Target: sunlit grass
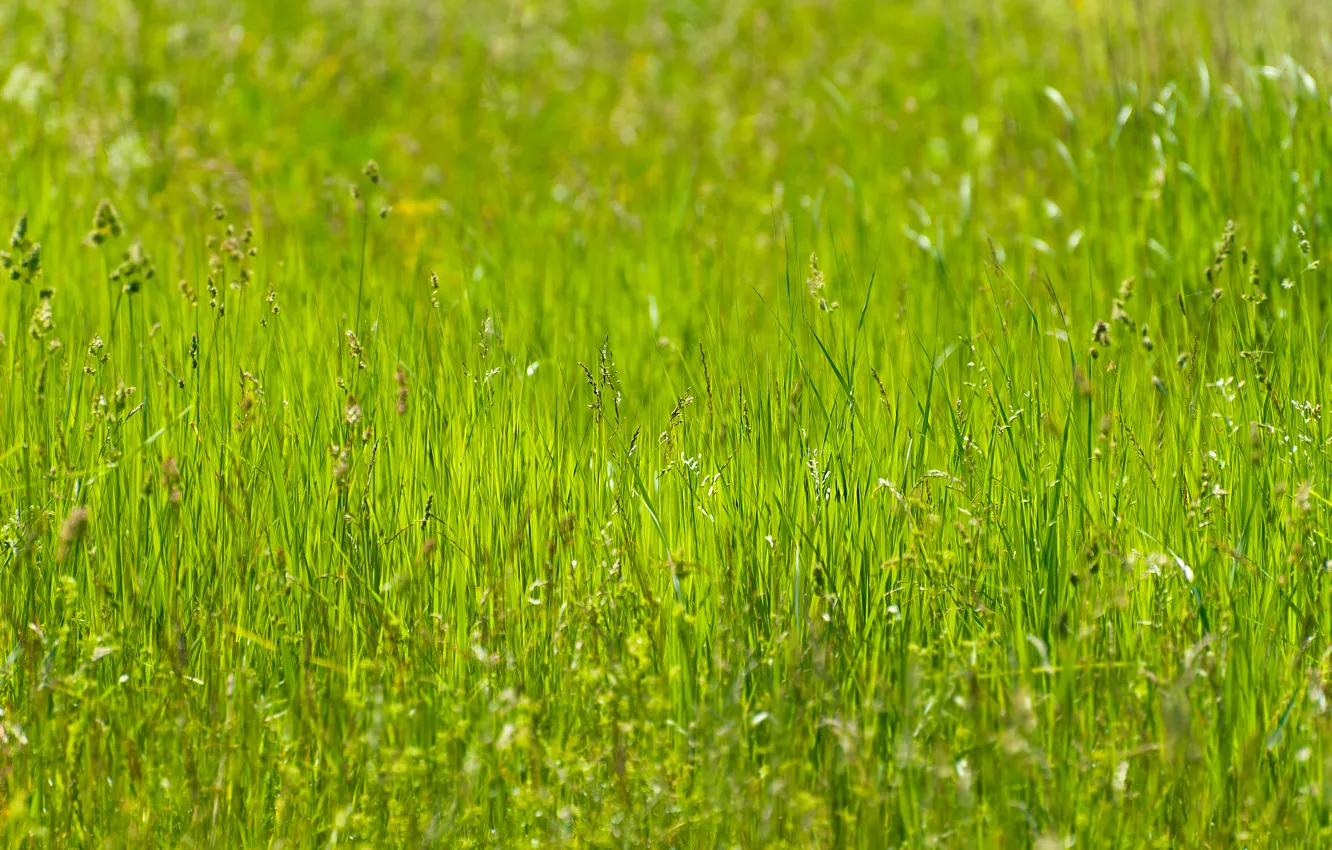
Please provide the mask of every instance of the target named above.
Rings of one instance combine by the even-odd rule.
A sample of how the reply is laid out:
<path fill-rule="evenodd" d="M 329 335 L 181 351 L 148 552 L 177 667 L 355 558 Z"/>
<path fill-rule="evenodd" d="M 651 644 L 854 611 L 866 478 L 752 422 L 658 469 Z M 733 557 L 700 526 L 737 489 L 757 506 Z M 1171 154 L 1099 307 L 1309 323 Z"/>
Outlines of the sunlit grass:
<path fill-rule="evenodd" d="M 8 846 L 1136 846 L 1321 846 L 1332 814 L 1327 732 L 1329 438 L 1320 414 L 1328 386 L 1329 24 L 1324 5 L 1302 2 L 682 3 L 21 2 L 0 7 L 0 213 L 7 240 L 0 326 L 0 834 Z"/>

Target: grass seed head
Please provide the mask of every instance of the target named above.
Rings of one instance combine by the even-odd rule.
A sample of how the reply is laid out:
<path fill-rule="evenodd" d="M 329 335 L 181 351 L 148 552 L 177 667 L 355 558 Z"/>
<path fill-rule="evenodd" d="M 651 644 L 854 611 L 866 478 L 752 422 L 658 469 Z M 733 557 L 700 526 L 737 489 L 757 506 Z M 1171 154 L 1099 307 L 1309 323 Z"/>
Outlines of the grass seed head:
<path fill-rule="evenodd" d="M 10 237 L 10 247 L 16 250 L 21 250 L 26 243 L 27 225 L 27 213 L 23 212 L 16 222 Z"/>
<path fill-rule="evenodd" d="M 806 281 L 807 289 L 810 295 L 816 302 L 821 310 L 828 312 L 836 310 L 840 305 L 836 302 L 828 301 L 824 294 L 826 283 L 824 273 L 820 267 L 816 253 L 811 252 L 809 260 L 810 266 Z"/>
<path fill-rule="evenodd" d="M 27 236 L 28 229 L 27 214 L 22 213 L 10 237 L 10 246 L 14 252 L 0 251 L 0 267 L 9 273 L 10 280 L 31 284 L 41 275 L 41 245 L 30 241 Z"/>
<path fill-rule="evenodd" d="M 1075 367 L 1074 370 L 1074 382 L 1079 394 L 1086 398 L 1092 395 L 1092 387 L 1089 379 L 1085 373 Z"/>
<path fill-rule="evenodd" d="M 143 284 L 155 277 L 155 265 L 144 250 L 140 242 L 133 242 L 126 251 L 121 263 L 109 273 L 109 279 L 113 282 L 122 282 L 122 291 L 129 296 L 139 292 Z"/>
<path fill-rule="evenodd" d="M 368 363 L 363 359 L 364 353 L 364 348 L 355 331 L 349 329 L 345 332 L 346 342 L 346 346 L 349 356 L 356 360 L 358 365 L 358 369 L 365 369 Z"/>
<path fill-rule="evenodd" d="M 1307 256 L 1312 252 L 1312 246 L 1307 237 L 1307 233 L 1299 223 L 1295 222 L 1292 229 L 1298 241 L 1298 245 L 1301 253 Z"/>
<path fill-rule="evenodd" d="M 1131 317 L 1124 308 L 1124 300 L 1116 298 L 1112 304 L 1112 320 L 1126 325 L 1131 328 L 1135 323 Z"/>
<path fill-rule="evenodd" d="M 39 299 L 30 320 L 28 332 L 33 339 L 40 341 L 54 330 L 54 322 L 50 296 L 48 295 Z"/>
<path fill-rule="evenodd" d="M 333 470 L 333 478 L 336 487 L 341 490 L 347 489 L 350 485 L 349 477 L 350 467 L 350 456 L 347 447 L 339 446 L 334 446 L 333 451 L 335 459 Z"/>
<path fill-rule="evenodd" d="M 394 376 L 394 381 L 398 388 L 395 410 L 399 416 L 403 415 L 407 412 L 408 394 L 409 396 L 407 373 L 403 365 L 399 363 L 396 368 Z"/>
<path fill-rule="evenodd" d="M 1103 320 L 1098 320 L 1095 324 L 1093 330 L 1093 342 L 1097 345 L 1103 347 L 1108 347 L 1111 345 L 1110 324 Z"/>
<path fill-rule="evenodd" d="M 592 394 L 592 401 L 587 407 L 594 412 L 597 421 L 601 423 L 604 410 L 603 405 L 601 388 L 591 372 L 586 365 L 580 362 L 578 365 L 584 373 L 587 384 Z"/>
<path fill-rule="evenodd" d="M 61 526 L 57 559 L 63 561 L 70 553 L 72 549 L 84 535 L 88 524 L 88 510 L 86 506 L 78 505 L 73 508 Z"/>
<path fill-rule="evenodd" d="M 92 227 L 85 238 L 85 243 L 95 247 L 103 244 L 110 239 L 119 238 L 123 233 L 123 226 L 117 210 L 110 200 L 102 197 L 95 208 Z"/>

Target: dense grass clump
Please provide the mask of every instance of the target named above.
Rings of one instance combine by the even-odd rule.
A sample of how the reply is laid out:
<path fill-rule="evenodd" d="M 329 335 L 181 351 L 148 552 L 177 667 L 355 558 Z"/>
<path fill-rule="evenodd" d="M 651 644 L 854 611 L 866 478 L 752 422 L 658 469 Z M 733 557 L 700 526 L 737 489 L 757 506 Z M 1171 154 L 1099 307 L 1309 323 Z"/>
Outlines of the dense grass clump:
<path fill-rule="evenodd" d="M 1160 847 L 1322 846 L 1332 838 L 1332 748 L 1325 683 L 1332 654 L 1331 434 L 1326 426 L 1332 195 L 1332 8 L 1309 0 L 990 0 L 986 2 L 565 2 L 16 0 L 0 5 L 0 212 L 7 238 L 0 289 L 0 841 L 6 846 Z"/>

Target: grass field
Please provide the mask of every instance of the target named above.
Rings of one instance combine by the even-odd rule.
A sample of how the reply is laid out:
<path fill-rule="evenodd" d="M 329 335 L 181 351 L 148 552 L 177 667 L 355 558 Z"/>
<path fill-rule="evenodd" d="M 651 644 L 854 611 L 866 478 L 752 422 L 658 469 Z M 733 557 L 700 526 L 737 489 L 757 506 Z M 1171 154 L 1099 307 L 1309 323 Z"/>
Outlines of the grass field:
<path fill-rule="evenodd" d="M 1332 671 L 1332 434 L 1320 415 L 1329 390 L 1332 155 L 1332 6 L 1312 0 L 726 0 L 456 0 L 10 0 L 0 4 L 0 223 L 7 240 L 0 306 L 0 847 L 1317 847 L 1332 842 L 1332 743 L 1325 680 Z"/>

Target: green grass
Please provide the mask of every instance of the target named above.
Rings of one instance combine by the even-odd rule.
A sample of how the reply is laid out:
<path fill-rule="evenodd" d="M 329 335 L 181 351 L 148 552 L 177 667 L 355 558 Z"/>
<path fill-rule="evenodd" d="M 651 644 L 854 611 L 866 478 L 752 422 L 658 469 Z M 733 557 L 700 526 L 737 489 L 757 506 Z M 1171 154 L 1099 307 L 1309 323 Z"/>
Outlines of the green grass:
<path fill-rule="evenodd" d="M 1332 836 L 1332 749 L 1324 681 L 1332 654 L 1328 341 L 1332 196 L 1332 9 L 1312 0 L 920 0 L 916 2 L 242 2 L 15 0 L 0 6 L 0 220 L 16 232 L 0 304 L 0 841 L 6 846 L 1157 847 L 1323 846 Z"/>

